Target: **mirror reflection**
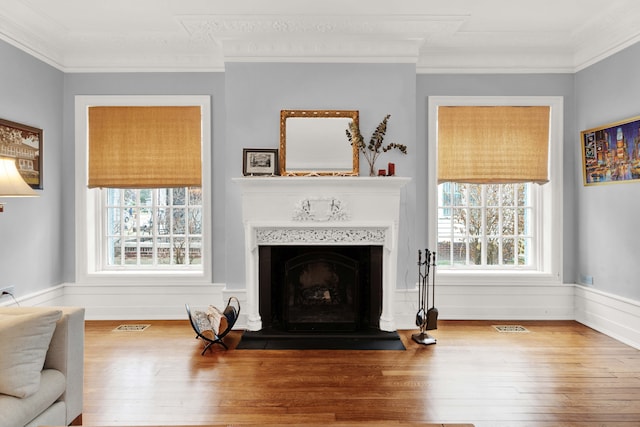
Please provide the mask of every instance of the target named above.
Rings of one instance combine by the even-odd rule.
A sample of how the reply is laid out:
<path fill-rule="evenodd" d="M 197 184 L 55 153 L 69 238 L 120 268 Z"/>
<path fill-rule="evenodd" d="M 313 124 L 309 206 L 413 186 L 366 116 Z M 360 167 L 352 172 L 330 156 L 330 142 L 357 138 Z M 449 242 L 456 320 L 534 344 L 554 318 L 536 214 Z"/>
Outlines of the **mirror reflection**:
<path fill-rule="evenodd" d="M 280 172 L 281 176 L 292 175 L 316 175 L 357 176 L 359 172 L 359 157 L 358 147 L 352 147 L 346 135 L 346 131 L 353 120 L 358 125 L 358 110 L 282 110 L 280 128 Z"/>

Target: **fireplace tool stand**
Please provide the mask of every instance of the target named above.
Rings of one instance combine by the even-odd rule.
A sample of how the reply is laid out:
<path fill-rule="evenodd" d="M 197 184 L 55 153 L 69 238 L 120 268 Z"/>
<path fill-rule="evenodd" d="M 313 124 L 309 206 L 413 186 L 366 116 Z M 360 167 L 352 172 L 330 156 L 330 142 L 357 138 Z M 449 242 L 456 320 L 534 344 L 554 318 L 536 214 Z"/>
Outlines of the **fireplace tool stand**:
<path fill-rule="evenodd" d="M 429 329 L 436 329 L 432 325 L 428 325 L 428 318 L 432 315 L 431 310 L 428 310 L 429 304 L 429 295 L 428 297 L 429 285 L 430 267 L 434 267 L 431 273 L 435 275 L 435 253 L 425 248 L 425 261 L 422 260 L 422 251 L 418 250 L 418 302 L 419 308 L 416 317 L 416 325 L 420 328 L 420 332 L 412 335 L 412 339 L 419 344 L 426 345 L 436 344 L 436 339 L 425 332 Z M 435 288 L 435 281 L 433 285 Z"/>

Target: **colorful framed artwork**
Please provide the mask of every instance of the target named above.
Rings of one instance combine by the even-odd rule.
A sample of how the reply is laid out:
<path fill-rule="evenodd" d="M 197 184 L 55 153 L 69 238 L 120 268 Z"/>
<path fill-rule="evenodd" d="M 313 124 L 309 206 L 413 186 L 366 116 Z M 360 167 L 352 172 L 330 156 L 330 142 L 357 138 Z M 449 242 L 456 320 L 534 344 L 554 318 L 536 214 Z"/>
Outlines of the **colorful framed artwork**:
<path fill-rule="evenodd" d="M 583 179 L 585 186 L 611 183 L 640 181 L 640 115 L 629 119 L 586 130 L 581 132 L 581 140 Z"/>
<path fill-rule="evenodd" d="M 16 167 L 24 180 L 34 189 L 42 189 L 42 158 L 43 130 L 37 128 L 6 120 L 0 119 L 0 157 L 16 159 Z"/>
<path fill-rule="evenodd" d="M 278 174 L 278 149 L 261 149 L 245 148 L 243 151 L 243 175 L 248 176 L 258 176 L 265 175 L 269 176 Z"/>

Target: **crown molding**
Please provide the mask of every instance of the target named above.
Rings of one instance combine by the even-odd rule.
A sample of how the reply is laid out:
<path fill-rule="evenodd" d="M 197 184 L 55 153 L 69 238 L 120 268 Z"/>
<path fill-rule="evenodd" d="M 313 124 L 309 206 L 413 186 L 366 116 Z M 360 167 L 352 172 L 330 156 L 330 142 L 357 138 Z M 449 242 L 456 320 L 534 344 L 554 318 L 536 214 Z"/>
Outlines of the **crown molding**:
<path fill-rule="evenodd" d="M 363 15 L 358 16 L 330 15 L 175 15 L 175 26 L 168 31 L 148 32 L 141 31 L 104 33 L 73 32 L 36 13 L 17 0 L 8 0 L 7 8 L 0 12 L 0 39 L 64 72 L 224 72 L 226 62 L 384 63 L 414 63 L 418 73 L 573 73 L 592 65 L 640 41 L 640 28 L 635 25 L 633 13 L 625 13 L 623 6 L 614 6 L 573 30 L 541 33 L 535 32 L 465 31 L 471 15 Z"/>
<path fill-rule="evenodd" d="M 359 17 L 282 15 L 251 17 L 232 15 L 188 16 L 181 19 L 182 24 L 190 35 L 190 39 L 199 41 L 212 40 L 221 46 L 225 62 L 253 62 L 276 61 L 299 62 L 417 62 L 421 46 L 431 37 L 444 33 L 451 34 L 456 32 L 465 21 L 466 16 L 439 16 L 423 15 L 401 16 L 365 16 Z"/>

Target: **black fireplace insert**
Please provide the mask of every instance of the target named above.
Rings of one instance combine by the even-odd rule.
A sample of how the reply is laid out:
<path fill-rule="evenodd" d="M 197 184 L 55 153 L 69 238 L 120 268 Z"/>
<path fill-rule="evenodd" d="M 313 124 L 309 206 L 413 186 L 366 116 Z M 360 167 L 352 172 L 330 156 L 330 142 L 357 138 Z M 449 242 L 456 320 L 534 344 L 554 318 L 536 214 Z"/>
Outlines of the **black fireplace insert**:
<path fill-rule="evenodd" d="M 377 329 L 382 305 L 382 246 L 280 246 L 275 245 L 259 247 L 259 277 L 260 299 L 259 308 L 264 328 L 294 333 L 307 332 L 353 332 Z"/>

